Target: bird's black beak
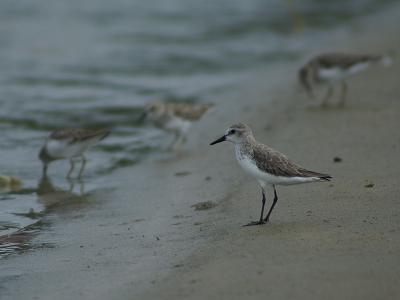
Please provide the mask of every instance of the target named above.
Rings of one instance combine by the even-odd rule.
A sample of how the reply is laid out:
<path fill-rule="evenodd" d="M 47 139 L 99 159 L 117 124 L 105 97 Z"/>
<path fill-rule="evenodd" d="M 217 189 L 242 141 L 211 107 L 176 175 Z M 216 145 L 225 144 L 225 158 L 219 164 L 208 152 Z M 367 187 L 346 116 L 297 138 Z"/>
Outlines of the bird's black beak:
<path fill-rule="evenodd" d="M 220 138 L 211 143 L 210 145 L 213 145 L 221 142 L 226 141 L 226 136 L 225 135 Z"/>

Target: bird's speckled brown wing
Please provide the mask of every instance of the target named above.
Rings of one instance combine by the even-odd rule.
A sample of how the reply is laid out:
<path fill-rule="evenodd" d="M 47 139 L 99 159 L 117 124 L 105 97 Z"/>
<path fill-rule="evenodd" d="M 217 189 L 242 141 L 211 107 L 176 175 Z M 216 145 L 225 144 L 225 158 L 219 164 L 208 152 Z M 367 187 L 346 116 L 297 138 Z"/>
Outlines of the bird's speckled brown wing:
<path fill-rule="evenodd" d="M 259 169 L 265 172 L 267 172 L 276 176 L 291 177 L 319 177 L 324 179 L 331 178 L 331 176 L 327 174 L 318 173 L 303 168 L 295 163 L 284 155 L 277 151 L 257 142 L 257 146 L 253 150 L 253 156 L 256 164 Z"/>
<path fill-rule="evenodd" d="M 53 132 L 50 136 L 50 138 L 58 140 L 73 138 L 72 142 L 84 140 L 95 136 L 102 135 L 103 135 L 100 139 L 100 140 L 105 138 L 110 132 L 111 131 L 105 130 L 97 130 L 77 129 L 61 129 L 63 130 L 58 130 Z"/>
<path fill-rule="evenodd" d="M 169 104 L 171 109 L 173 110 L 175 115 L 183 119 L 191 121 L 195 121 L 199 119 L 202 116 L 209 110 L 215 106 L 214 104 L 198 105 L 195 106 L 183 103 L 172 103 L 174 104 Z"/>
<path fill-rule="evenodd" d="M 347 69 L 359 63 L 371 61 L 372 62 L 380 60 L 382 57 L 379 55 L 352 55 L 341 53 L 335 53 L 331 54 L 327 54 L 319 56 L 315 59 L 317 63 L 324 68 L 339 67 L 337 66 Z"/>

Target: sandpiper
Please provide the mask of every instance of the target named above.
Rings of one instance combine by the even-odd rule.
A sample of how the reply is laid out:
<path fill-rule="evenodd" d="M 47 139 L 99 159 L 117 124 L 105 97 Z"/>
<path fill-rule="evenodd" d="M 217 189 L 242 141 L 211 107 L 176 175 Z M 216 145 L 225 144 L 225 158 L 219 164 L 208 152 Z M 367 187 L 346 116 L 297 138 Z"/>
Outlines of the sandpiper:
<path fill-rule="evenodd" d="M 329 181 L 331 175 L 314 172 L 305 169 L 298 165 L 281 153 L 263 144 L 256 142 L 249 127 L 241 123 L 231 125 L 227 130 L 225 135 L 210 144 L 211 145 L 225 141 L 229 141 L 235 143 L 235 151 L 238 162 L 245 172 L 253 178 L 258 181 L 262 188 L 262 206 L 261 215 L 259 221 L 251 222 L 243 226 L 259 225 L 267 223 L 274 207 L 277 202 L 278 198 L 275 187 L 277 185 L 292 185 L 312 182 L 325 181 Z M 266 185 L 272 186 L 274 193 L 274 198 L 273 203 L 265 219 L 263 219 L 264 209 L 266 199 L 265 196 L 265 189 Z"/>
<path fill-rule="evenodd" d="M 169 103 L 165 104 L 160 102 L 153 101 L 146 105 L 141 119 L 147 118 L 148 120 L 152 121 L 155 126 L 166 131 L 175 132 L 175 137 L 167 149 L 176 151 L 180 149 L 187 140 L 187 132 L 192 122 L 198 120 L 206 113 L 216 106 L 214 104 L 196 105 L 192 105 L 184 103 Z M 178 142 L 181 137 L 181 142 L 173 148 L 174 144 Z"/>
<path fill-rule="evenodd" d="M 72 159 L 81 156 L 82 158 L 82 165 L 77 178 L 81 178 L 86 162 L 86 160 L 83 154 L 86 150 L 95 145 L 99 141 L 109 135 L 110 131 L 106 130 L 96 130 L 74 129 L 64 129 L 60 130 L 54 131 L 46 141 L 39 154 L 39 157 L 43 163 L 43 174 L 46 174 L 48 165 L 53 161 L 63 159 L 69 159 L 71 167 L 67 175 L 68 179 L 75 166 Z"/>
<path fill-rule="evenodd" d="M 365 69 L 373 64 L 377 63 L 386 66 L 391 66 L 392 60 L 389 56 L 377 55 L 365 55 L 336 53 L 330 53 L 317 56 L 309 61 L 306 65 L 301 68 L 298 73 L 300 81 L 307 91 L 308 95 L 311 97 L 313 96 L 312 89 L 313 85 L 317 83 L 328 83 L 328 91 L 322 103 L 323 106 L 327 105 L 328 101 L 332 94 L 333 90 L 333 85 L 337 82 L 341 82 L 342 88 L 339 105 L 344 105 L 347 89 L 347 85 L 344 80 L 345 77 Z"/>

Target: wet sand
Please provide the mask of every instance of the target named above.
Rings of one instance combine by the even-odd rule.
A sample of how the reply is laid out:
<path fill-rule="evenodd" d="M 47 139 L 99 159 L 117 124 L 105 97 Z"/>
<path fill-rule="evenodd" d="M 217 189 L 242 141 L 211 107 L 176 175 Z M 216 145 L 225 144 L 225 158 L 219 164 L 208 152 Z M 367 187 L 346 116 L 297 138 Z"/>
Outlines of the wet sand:
<path fill-rule="evenodd" d="M 81 196 L 86 204 L 83 208 L 56 213 L 52 231 L 35 239 L 36 244 L 52 242 L 57 247 L 38 249 L 2 261 L 1 299 L 266 299 L 398 299 L 400 295 L 400 191 L 399 187 L 400 143 L 400 68 L 397 61 L 391 68 L 374 67 L 348 79 L 349 90 L 346 107 L 337 108 L 339 89 L 335 90 L 329 108 L 319 107 L 327 87 L 318 88 L 316 100 L 308 100 L 304 91 L 296 86 L 296 73 L 302 62 L 276 66 L 215 101 L 218 108 L 193 127 L 187 146 L 177 155 L 161 153 L 136 166 L 117 171 L 109 176 L 117 188 Z M 261 206 L 261 189 L 258 183 L 246 175 L 237 164 L 232 143 L 209 146 L 210 142 L 221 136 L 230 125 L 237 122 L 249 124 L 257 140 L 282 152 L 305 168 L 333 175 L 332 183 L 319 183 L 277 188 L 279 199 L 268 225 L 248 227 L 241 226 L 259 217 Z M 361 53 L 379 53 L 400 50 L 398 35 L 400 5 L 395 5 L 390 9 L 346 26 L 354 26 L 352 33 L 344 37 L 338 34 L 324 37 L 316 50 L 310 50 L 310 55 L 336 50 Z M 216 201 L 219 205 L 206 210 L 196 210 L 191 206 L 204 201 Z M 273 191 L 267 189 L 267 207 L 272 203 Z M 365 187 L 366 180 L 373 181 L 373 187 Z M 342 157 L 342 162 L 334 162 L 334 157 Z"/>

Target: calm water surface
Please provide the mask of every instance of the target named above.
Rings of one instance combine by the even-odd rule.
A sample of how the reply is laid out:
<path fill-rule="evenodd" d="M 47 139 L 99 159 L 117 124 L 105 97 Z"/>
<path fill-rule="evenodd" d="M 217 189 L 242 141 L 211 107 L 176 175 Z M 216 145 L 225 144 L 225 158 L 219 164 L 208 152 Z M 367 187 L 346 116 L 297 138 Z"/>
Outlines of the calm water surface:
<path fill-rule="evenodd" d="M 134 164 L 162 148 L 171 139 L 149 124 L 136 122 L 143 106 L 148 100 L 179 101 L 194 103 L 213 102 L 217 95 L 228 89 L 256 70 L 281 61 L 296 61 L 307 52 L 307 42 L 312 32 L 332 29 L 343 21 L 367 14 L 391 2 L 378 0 L 294 1 L 306 22 L 306 32 L 301 35 L 296 34 L 286 0 L 136 0 L 82 0 L 60 1 L 2 0 L 0 12 L 0 174 L 18 178 L 23 182 L 22 186 L 0 186 L 0 237 L 0 258 L 10 253 L 32 247 L 31 240 L 34 235 L 51 230 L 52 216 L 63 211 L 70 213 L 89 206 L 87 196 L 90 192 L 100 188 L 112 188 L 106 176 L 115 169 Z M 66 127 L 81 127 L 113 130 L 111 135 L 87 153 L 88 162 L 83 181 L 64 179 L 69 167 L 68 161 L 55 162 L 49 166 L 49 178 L 41 178 L 41 164 L 37 157 L 40 148 L 51 131 Z M 17 232 L 22 232 L 10 239 L 3 236 Z"/>

